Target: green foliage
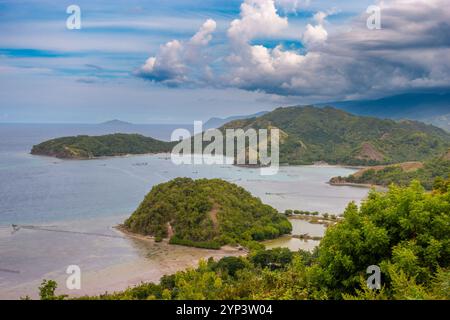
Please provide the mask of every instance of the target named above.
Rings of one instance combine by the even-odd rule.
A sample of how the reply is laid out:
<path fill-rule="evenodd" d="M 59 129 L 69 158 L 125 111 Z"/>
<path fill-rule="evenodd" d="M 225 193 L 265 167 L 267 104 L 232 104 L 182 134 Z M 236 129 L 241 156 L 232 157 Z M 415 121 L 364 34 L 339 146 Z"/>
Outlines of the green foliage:
<path fill-rule="evenodd" d="M 384 186 L 388 186 L 393 183 L 402 186 L 407 186 L 414 180 L 419 180 L 424 188 L 430 190 L 434 188 L 436 183 L 442 183 L 446 180 L 442 179 L 450 176 L 450 160 L 447 160 L 440 157 L 425 162 L 423 167 L 414 171 L 404 171 L 401 166 L 397 165 L 388 166 L 380 170 L 373 170 L 373 169 L 365 171 L 362 175 L 354 175 L 344 178 L 335 178 L 340 182 L 345 182 L 363 184 L 371 184 Z M 446 189 L 445 184 L 440 188 Z"/>
<path fill-rule="evenodd" d="M 190 269 L 162 278 L 160 284 L 144 284 L 118 293 L 86 298 L 101 299 L 213 299 L 217 300 L 242 299 L 353 299 L 357 300 L 414 299 L 450 299 L 450 189 L 426 193 L 417 181 L 408 187 L 391 187 L 387 193 L 371 192 L 368 198 L 359 208 L 353 203 L 349 204 L 342 219 L 328 229 L 318 248 L 312 254 L 304 251 L 292 252 L 286 249 L 254 250 L 246 257 L 227 257 L 217 261 L 202 261 L 197 269 Z M 366 270 L 369 265 L 379 265 L 382 272 L 382 290 L 370 290 L 366 284 Z M 44 296 L 53 297 L 54 291 L 51 285 L 49 290 L 44 290 Z"/>
<path fill-rule="evenodd" d="M 181 239 L 177 237 L 179 236 L 173 235 L 169 241 L 170 244 L 188 246 L 200 248 L 211 249 L 215 249 L 217 250 L 221 248 L 221 244 L 217 241 L 213 240 L 209 241 L 195 241 L 187 239 Z"/>
<path fill-rule="evenodd" d="M 450 300 L 450 269 L 444 270 L 446 269 L 439 269 L 437 273 L 434 276 L 431 285 L 431 293 L 433 297 L 437 299 Z"/>
<path fill-rule="evenodd" d="M 203 261 L 201 261 L 197 270 L 191 269 L 175 274 L 176 299 L 185 300 L 196 300 L 215 299 L 221 292 L 224 286 L 222 278 L 217 273 L 212 270 L 210 266 Z"/>
<path fill-rule="evenodd" d="M 240 244 L 244 245 L 254 240 L 258 241 L 275 238 L 291 232 L 292 227 L 289 221 L 270 206 L 264 204 L 244 189 L 238 186 L 219 179 L 206 179 L 194 180 L 187 178 L 178 178 L 169 182 L 154 186 L 151 191 L 130 218 L 125 221 L 125 226 L 132 232 L 166 238 L 172 232 L 170 243 L 205 248 L 217 249 L 226 244 Z"/>
<path fill-rule="evenodd" d="M 285 248 L 273 248 L 275 249 L 260 251 L 256 252 L 250 256 L 250 261 L 256 266 L 263 268 L 267 267 L 271 269 L 275 269 L 282 268 L 287 265 L 292 261 L 293 255 L 289 249 Z"/>
<path fill-rule="evenodd" d="M 215 264 L 212 266 L 212 270 L 222 272 L 220 273 L 225 273 L 233 277 L 237 275 L 235 274 L 240 270 L 247 268 L 248 264 L 244 261 L 246 260 L 236 257 L 231 257 L 233 256 L 229 257 L 225 257 L 220 260 Z"/>
<path fill-rule="evenodd" d="M 434 190 L 437 192 L 444 193 L 448 191 L 450 187 L 450 179 L 449 179 L 446 180 L 441 177 L 439 177 L 435 179 L 433 186 L 433 190 Z M 450 174 L 449 177 L 450 178 Z"/>
<path fill-rule="evenodd" d="M 450 263 L 450 193 L 442 194 L 438 193 L 426 194 L 417 180 L 410 187 L 402 188 L 392 186 L 387 194 L 372 191 L 359 210 L 354 204 L 350 204 L 345 212 L 343 221 L 329 228 L 319 247 L 319 263 L 324 274 L 321 285 L 328 287 L 333 297 L 341 297 L 342 293 L 350 293 L 358 285 L 360 277 L 369 265 L 380 265 L 386 276 L 385 282 L 389 285 L 406 278 L 415 280 L 418 285 L 425 285 L 430 283 L 432 276 L 440 268 L 448 268 Z"/>
<path fill-rule="evenodd" d="M 56 295 L 55 292 L 57 288 L 57 283 L 53 280 L 46 280 L 44 279 L 41 284 L 39 288 L 39 295 L 41 300 L 62 300 L 68 296 L 65 295 Z M 28 300 L 29 298 L 30 297 L 25 298 Z"/>
<path fill-rule="evenodd" d="M 314 212 L 303 210 L 294 210 L 294 214 L 298 215 L 317 216 L 319 215 L 319 212 L 315 211 Z"/>
<path fill-rule="evenodd" d="M 331 164 L 364 165 L 389 164 L 410 161 L 420 161 L 428 159 L 447 150 L 450 145 L 450 134 L 436 127 L 413 121 L 403 121 L 399 122 L 368 117 L 356 116 L 340 110 L 329 107 L 323 108 L 308 107 L 295 107 L 279 108 L 265 115 L 255 118 L 235 121 L 225 124 L 221 129 L 253 128 L 258 129 L 278 128 L 282 131 L 280 144 L 280 162 L 292 164 L 311 164 L 318 161 L 325 161 Z"/>
<path fill-rule="evenodd" d="M 60 158 L 79 159 L 87 159 L 104 156 L 116 156 L 130 154 L 141 154 L 167 152 L 171 151 L 176 142 L 166 142 L 147 137 L 137 134 L 121 134 L 113 134 L 101 136 L 86 136 L 86 135 L 70 137 L 65 137 L 49 140 L 32 147 L 31 154 L 52 156 Z"/>

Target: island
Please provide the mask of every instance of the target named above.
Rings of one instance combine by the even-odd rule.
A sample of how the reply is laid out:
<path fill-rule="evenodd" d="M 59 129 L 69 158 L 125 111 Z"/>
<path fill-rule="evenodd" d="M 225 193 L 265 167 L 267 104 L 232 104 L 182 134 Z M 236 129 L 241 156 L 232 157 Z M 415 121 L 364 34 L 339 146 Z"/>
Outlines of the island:
<path fill-rule="evenodd" d="M 100 123 L 100 125 L 113 126 L 131 126 L 135 124 L 128 122 L 116 119 L 112 119 L 114 120 L 111 120 Z"/>
<path fill-rule="evenodd" d="M 46 141 L 34 146 L 30 153 L 34 155 L 41 155 L 54 157 L 62 159 L 90 159 L 109 156 L 121 156 L 131 154 L 166 153 L 171 151 L 173 147 L 177 142 L 169 142 L 163 141 L 137 134 L 127 134 L 117 133 L 100 136 L 91 136 L 83 135 L 58 138 Z"/>
<path fill-rule="evenodd" d="M 168 182 L 154 186 L 133 214 L 127 219 L 122 227 L 130 232 L 154 237 L 156 241 L 162 241 L 165 237 L 171 244 L 175 244 L 213 249 L 218 249 L 224 245 L 240 245 L 246 247 L 257 245 L 256 241 L 276 238 L 282 235 L 291 233 L 292 227 L 287 217 L 270 206 L 262 203 L 260 199 L 253 196 L 243 188 L 236 185 L 220 179 L 203 179 L 177 178 Z"/>

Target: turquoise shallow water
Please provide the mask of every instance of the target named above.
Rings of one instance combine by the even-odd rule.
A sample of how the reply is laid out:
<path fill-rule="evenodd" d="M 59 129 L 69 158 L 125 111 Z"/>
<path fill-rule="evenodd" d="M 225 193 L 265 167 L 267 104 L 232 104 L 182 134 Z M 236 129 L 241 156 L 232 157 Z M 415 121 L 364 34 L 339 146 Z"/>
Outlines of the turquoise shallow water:
<path fill-rule="evenodd" d="M 264 201 L 280 210 L 290 209 L 317 210 L 322 212 L 341 213 L 349 201 L 359 201 L 366 196 L 368 189 L 330 186 L 326 182 L 333 176 L 350 174 L 354 171 L 348 168 L 303 166 L 297 167 L 281 167 L 278 174 L 273 176 L 261 176 L 259 170 L 222 165 L 175 166 L 167 155 L 148 155 L 112 158 L 84 161 L 62 160 L 28 154 L 32 145 L 53 137 L 81 134 L 102 134 L 112 132 L 137 132 L 166 140 L 175 126 L 152 126 L 112 127 L 85 125 L 0 125 L 0 296 L 12 287 L 16 287 L 28 282 L 63 273 L 67 265 L 77 264 L 84 270 L 99 271 L 113 264 L 133 261 L 143 254 L 134 242 L 123 238 L 112 228 L 130 215 L 153 185 L 178 177 L 207 178 L 220 178 L 239 184 Z M 39 226 L 41 230 L 22 229 L 12 234 L 11 224 Z M 53 230 L 71 231 L 76 233 L 57 232 Z"/>

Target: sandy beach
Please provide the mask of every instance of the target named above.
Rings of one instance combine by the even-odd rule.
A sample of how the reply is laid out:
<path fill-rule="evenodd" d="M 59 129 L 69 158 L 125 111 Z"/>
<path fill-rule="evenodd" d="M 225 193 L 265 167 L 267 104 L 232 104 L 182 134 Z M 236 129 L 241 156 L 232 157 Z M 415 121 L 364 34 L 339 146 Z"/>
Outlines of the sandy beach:
<path fill-rule="evenodd" d="M 142 253 L 133 261 L 129 261 L 104 268 L 99 270 L 82 272 L 80 290 L 71 290 L 67 289 L 65 284 L 68 275 L 47 273 L 42 279 L 51 279 L 57 281 L 58 285 L 57 294 L 67 294 L 72 297 L 77 297 L 85 295 L 98 295 L 107 292 L 121 291 L 129 287 L 135 286 L 143 282 L 153 282 L 157 283 L 162 276 L 171 274 L 192 267 L 196 267 L 201 259 L 207 259 L 211 257 L 216 260 L 218 260 L 226 256 L 241 256 L 246 254 L 246 251 L 229 246 L 225 246 L 218 250 L 212 250 L 195 248 L 168 244 L 167 240 L 157 243 L 150 237 L 143 236 L 120 231 L 116 228 L 117 232 L 123 235 L 137 247 Z M 0 299 L 18 299 L 22 297 L 28 296 L 34 299 L 38 298 L 38 289 L 41 280 L 24 283 L 18 286 L 8 288 L 0 293 Z"/>

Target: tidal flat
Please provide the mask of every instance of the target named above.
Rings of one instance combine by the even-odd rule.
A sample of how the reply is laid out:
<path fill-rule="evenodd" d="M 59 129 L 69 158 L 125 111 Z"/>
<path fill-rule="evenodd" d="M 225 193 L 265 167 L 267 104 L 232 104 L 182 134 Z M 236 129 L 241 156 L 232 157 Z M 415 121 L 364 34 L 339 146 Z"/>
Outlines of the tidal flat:
<path fill-rule="evenodd" d="M 59 292 L 77 296 L 84 294 L 99 294 L 123 289 L 144 281 L 156 281 L 162 276 L 197 264 L 200 259 L 211 257 L 219 258 L 226 255 L 239 255 L 244 253 L 230 248 L 221 251 L 172 246 L 165 243 L 154 243 L 126 236 L 114 228 L 130 216 L 154 185 L 179 177 L 204 178 L 219 178 L 238 184 L 268 204 L 282 212 L 287 209 L 293 209 L 341 214 L 350 201 L 360 202 L 368 194 L 368 189 L 345 186 L 335 187 L 327 183 L 332 176 L 346 176 L 356 171 L 351 168 L 328 166 L 292 166 L 280 167 L 278 174 L 271 176 L 261 176 L 258 169 L 231 166 L 185 165 L 175 166 L 166 154 L 97 159 L 88 161 L 63 160 L 30 155 L 29 151 L 32 145 L 49 138 L 77 133 L 95 134 L 106 133 L 104 128 L 48 125 L 35 126 L 17 125 L 0 125 L 0 132 L 4 138 L 0 143 L 0 298 L 16 299 L 26 295 L 36 297 L 40 282 L 44 279 L 53 279 L 59 282 Z M 66 270 L 69 265 L 79 265 L 82 272 L 82 289 L 77 292 L 65 289 Z M 290 248 L 311 250 L 317 243 L 311 240 L 306 241 L 295 239 L 296 246 Z M 305 224 L 294 228 L 294 232 L 316 234 L 311 228 L 323 228 Z M 140 133 L 163 138 L 154 134 L 161 128 L 143 128 Z M 12 225 L 38 227 L 34 229 L 20 228 L 14 232 Z M 279 239 L 272 242 L 273 246 L 287 246 Z"/>

